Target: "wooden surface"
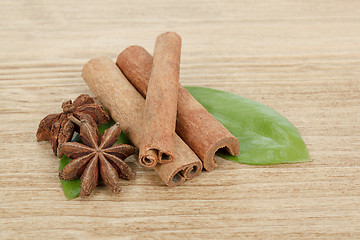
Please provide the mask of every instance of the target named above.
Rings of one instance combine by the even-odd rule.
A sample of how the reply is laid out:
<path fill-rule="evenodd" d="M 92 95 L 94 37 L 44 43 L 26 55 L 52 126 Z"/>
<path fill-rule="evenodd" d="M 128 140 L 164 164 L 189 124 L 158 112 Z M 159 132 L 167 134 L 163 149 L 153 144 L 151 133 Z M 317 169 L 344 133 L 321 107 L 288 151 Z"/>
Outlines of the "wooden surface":
<path fill-rule="evenodd" d="M 341 1 L 215 1 L 211 0 L 183 1 L 44 1 L 4 1 L 0 2 L 0 187 L 0 239 L 246 239 L 360 239 L 360 47 L 360 2 L 355 0 Z M 83 93 L 92 94 L 80 76 L 82 67 L 90 58 L 105 55 L 115 59 L 119 52 L 130 45 L 138 44 L 153 52 L 156 35 L 168 30 L 179 32 L 183 40 L 180 81 L 185 85 L 211 87 L 228 91 L 262 102 L 280 112 L 298 128 L 308 147 L 313 161 L 309 163 L 271 166 L 247 166 L 218 158 L 218 167 L 212 172 L 205 172 L 195 179 L 175 188 L 166 187 L 153 171 L 140 167 L 133 158 L 130 165 L 139 173 L 134 181 L 124 182 L 123 191 L 117 196 L 104 187 L 97 187 L 89 198 L 66 201 L 57 176 L 58 160 L 52 153 L 49 142 L 36 143 L 35 135 L 39 121 L 48 114 L 60 111 L 61 101 L 74 98 Z"/>

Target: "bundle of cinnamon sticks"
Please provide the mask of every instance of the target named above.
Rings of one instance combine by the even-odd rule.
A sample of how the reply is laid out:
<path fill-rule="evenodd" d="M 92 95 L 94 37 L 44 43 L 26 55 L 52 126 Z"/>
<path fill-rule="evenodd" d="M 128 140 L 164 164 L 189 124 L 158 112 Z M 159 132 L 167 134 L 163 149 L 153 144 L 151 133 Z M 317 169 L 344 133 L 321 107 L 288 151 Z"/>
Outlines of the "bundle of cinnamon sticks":
<path fill-rule="evenodd" d="M 104 57 L 93 58 L 85 65 L 82 71 L 82 77 L 96 97 L 109 111 L 113 119 L 118 122 L 130 140 L 139 150 L 139 163 L 146 167 L 152 167 L 168 186 L 176 186 L 182 184 L 186 179 L 191 179 L 200 174 L 203 168 L 208 171 L 213 170 L 216 166 L 214 155 L 216 151 L 223 148 L 232 155 L 238 155 L 240 150 L 238 140 L 198 102 L 190 94 L 179 82 L 179 78 L 181 47 L 181 39 L 179 35 L 173 32 L 166 32 L 157 37 L 153 57 L 143 48 L 139 46 L 131 46 L 120 53 L 115 64 L 110 58 Z"/>

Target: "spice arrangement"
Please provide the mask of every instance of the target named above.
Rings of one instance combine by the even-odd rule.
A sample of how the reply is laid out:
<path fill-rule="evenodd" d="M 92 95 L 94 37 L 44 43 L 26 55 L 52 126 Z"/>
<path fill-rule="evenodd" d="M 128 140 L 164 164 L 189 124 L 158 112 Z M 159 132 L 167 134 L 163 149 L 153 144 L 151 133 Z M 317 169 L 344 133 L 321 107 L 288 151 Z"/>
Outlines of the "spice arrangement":
<path fill-rule="evenodd" d="M 263 105 L 226 92 L 204 88 L 184 88 L 179 82 L 181 38 L 176 33 L 168 32 L 157 37 L 153 58 L 144 48 L 132 45 L 119 54 L 116 63 L 108 57 L 96 57 L 87 62 L 82 71 L 82 77 L 92 92 L 109 113 L 109 114 L 88 95 L 81 95 L 73 101 L 68 101 L 62 105 L 63 113 L 49 115 L 40 122 L 37 137 L 38 141 L 49 140 L 55 154 L 69 159 L 69 163 L 58 173 L 61 180 L 81 179 L 81 185 L 74 181 L 67 189 L 80 188 L 80 196 L 88 197 L 100 178 L 112 192 L 117 193 L 121 190 L 120 178 L 131 179 L 136 175 L 124 161 L 129 156 L 135 153 L 135 149 L 139 148 L 138 161 L 141 166 L 153 168 L 167 186 L 177 186 L 199 175 L 203 169 L 210 171 L 216 167 L 214 156 L 217 152 L 226 159 L 251 164 L 267 164 L 306 161 L 310 160 L 305 144 L 294 126 L 279 114 Z M 125 144 L 115 144 L 122 130 L 135 147 Z M 98 126 L 110 121 L 110 116 L 116 123 L 99 135 Z M 70 142 L 75 132 L 80 135 L 80 142 Z M 235 105 L 247 110 L 241 114 L 237 114 L 243 110 L 230 107 Z M 272 130 L 262 132 L 262 127 Z M 226 106 L 220 106 L 229 99 Z M 239 142 L 243 147 L 241 153 Z M 247 121 L 247 116 L 252 122 Z M 262 140 L 265 144 L 259 144 Z M 273 156 L 274 161 L 269 160 Z"/>

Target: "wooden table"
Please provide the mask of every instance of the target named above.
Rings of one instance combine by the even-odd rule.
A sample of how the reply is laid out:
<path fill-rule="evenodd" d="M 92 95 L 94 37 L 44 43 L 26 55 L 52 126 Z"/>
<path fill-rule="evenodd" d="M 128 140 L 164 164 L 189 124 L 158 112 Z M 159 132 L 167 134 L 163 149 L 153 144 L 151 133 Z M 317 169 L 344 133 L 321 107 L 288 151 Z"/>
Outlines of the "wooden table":
<path fill-rule="evenodd" d="M 0 239 L 232 239 L 290 239 L 294 238 L 351 239 L 360 238 L 360 92 L 360 1 L 341 1 L 217 1 L 213 0 L 181 1 L 69 1 L 4 1 L 0 1 L 0 121 Z M 61 112 L 60 105 L 63 100 L 73 99 L 81 93 L 92 94 L 80 76 L 82 67 L 91 57 L 107 55 L 114 58 L 129 45 L 142 45 L 152 53 L 156 35 L 169 30 L 178 32 L 183 38 L 181 73 L 182 85 L 211 87 L 228 91 L 262 102 L 284 115 L 299 129 L 309 149 L 313 161 L 309 163 L 268 166 L 248 166 L 217 158 L 218 166 L 213 172 L 205 172 L 195 179 L 175 188 L 166 187 L 153 170 L 144 169 L 132 160 L 132 165 L 138 173 L 136 180 L 123 183 L 123 191 L 117 196 L 104 187 L 97 187 L 89 198 L 66 201 L 57 174 L 58 158 L 53 155 L 48 142 L 36 142 L 35 134 L 40 120 L 49 113 Z"/>

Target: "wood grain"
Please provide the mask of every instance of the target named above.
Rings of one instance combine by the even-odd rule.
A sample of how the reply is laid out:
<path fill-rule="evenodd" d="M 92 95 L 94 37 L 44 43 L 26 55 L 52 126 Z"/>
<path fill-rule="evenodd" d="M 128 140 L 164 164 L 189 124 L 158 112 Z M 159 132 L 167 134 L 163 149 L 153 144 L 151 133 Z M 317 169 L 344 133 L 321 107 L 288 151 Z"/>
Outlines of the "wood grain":
<path fill-rule="evenodd" d="M 176 1 L 113 1 L 109 0 L 99 1 L 16 1 L 2 0 L 0 4 L 0 165 L 0 239 L 9 239 L 247 239 L 360 239 L 360 56 L 360 2 L 355 0 L 343 1 L 222 1 L 218 0 Z M 179 187 L 173 188 L 166 187 L 152 170 L 140 167 L 132 157 L 129 164 L 138 172 L 136 180 L 123 182 L 123 191 L 117 196 L 104 187 L 97 187 L 89 199 L 66 201 L 57 176 L 58 160 L 52 153 L 48 142 L 37 143 L 35 135 L 39 121 L 47 114 L 60 111 L 61 101 L 74 98 L 83 93 L 92 94 L 80 76 L 82 66 L 91 58 L 97 56 L 110 56 L 115 60 L 118 53 L 130 45 L 142 45 L 151 52 L 157 35 L 168 30 L 179 32 L 183 40 L 180 80 L 183 85 L 212 87 L 232 92 L 261 102 L 280 112 L 298 128 L 308 146 L 313 161 L 309 163 L 271 166 L 251 166 L 238 164 L 218 158 L 218 168 L 212 172 L 207 172 Z"/>

